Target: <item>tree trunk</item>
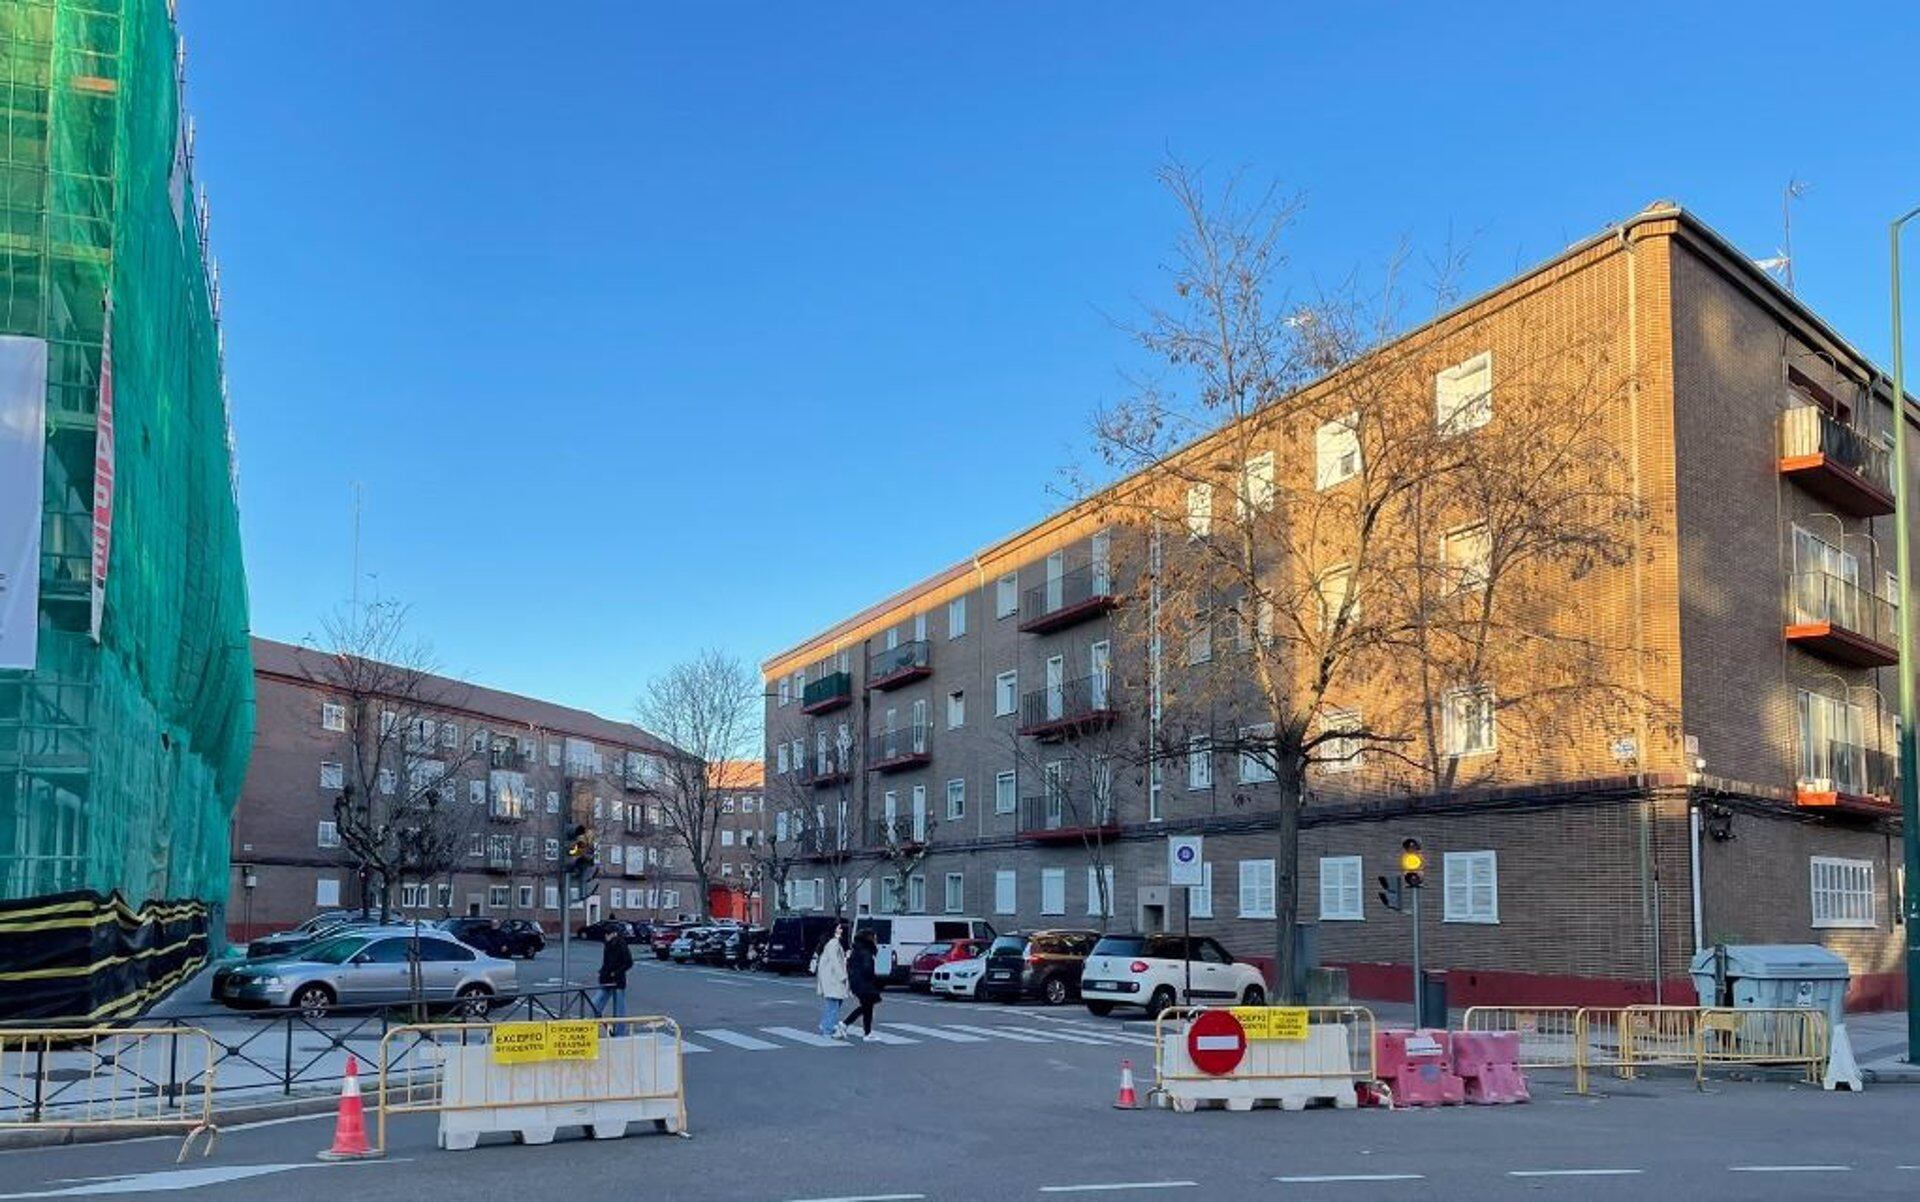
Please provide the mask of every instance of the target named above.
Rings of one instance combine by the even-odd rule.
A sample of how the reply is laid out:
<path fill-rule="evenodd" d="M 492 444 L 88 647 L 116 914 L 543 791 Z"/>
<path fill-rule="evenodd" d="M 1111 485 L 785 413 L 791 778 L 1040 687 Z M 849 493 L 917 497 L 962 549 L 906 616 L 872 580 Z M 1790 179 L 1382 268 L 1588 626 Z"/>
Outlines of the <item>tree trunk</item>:
<path fill-rule="evenodd" d="M 1284 759 L 1277 772 L 1280 795 L 1277 829 L 1275 897 L 1275 976 L 1272 996 L 1278 1001 L 1297 1003 L 1294 984 L 1298 976 L 1296 930 L 1299 911 L 1299 838 L 1304 779 L 1298 756 Z"/>

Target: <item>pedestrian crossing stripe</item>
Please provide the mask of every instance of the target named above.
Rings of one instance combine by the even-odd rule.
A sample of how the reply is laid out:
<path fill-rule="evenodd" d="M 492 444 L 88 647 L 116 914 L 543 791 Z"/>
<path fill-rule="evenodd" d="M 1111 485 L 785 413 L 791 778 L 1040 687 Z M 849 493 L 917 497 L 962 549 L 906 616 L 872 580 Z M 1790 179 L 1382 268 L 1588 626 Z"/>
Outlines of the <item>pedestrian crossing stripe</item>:
<path fill-rule="evenodd" d="M 870 1038 L 873 1043 L 889 1046 L 911 1046 L 925 1042 L 958 1043 L 982 1043 L 997 1039 L 1029 1044 L 1062 1043 L 1083 1046 L 1142 1043 L 1151 1046 L 1152 1038 L 1128 1032 L 1109 1032 L 1062 1025 L 1058 1027 L 956 1024 L 939 1026 L 904 1023 L 877 1024 Z M 748 1032 L 726 1028 L 698 1028 L 683 1035 L 681 1042 L 684 1053 L 695 1054 L 727 1049 L 754 1052 L 789 1050 L 795 1045 L 818 1048 L 842 1048 L 857 1040 L 857 1032 L 846 1042 L 793 1026 L 764 1026 Z"/>

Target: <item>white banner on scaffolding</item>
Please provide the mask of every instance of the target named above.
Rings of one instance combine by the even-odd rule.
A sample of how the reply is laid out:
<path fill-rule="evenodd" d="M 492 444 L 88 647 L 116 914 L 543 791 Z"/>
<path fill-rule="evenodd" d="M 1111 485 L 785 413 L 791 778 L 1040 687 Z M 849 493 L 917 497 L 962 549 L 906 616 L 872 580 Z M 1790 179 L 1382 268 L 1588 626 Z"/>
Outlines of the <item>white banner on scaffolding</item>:
<path fill-rule="evenodd" d="M 20 336 L 0 336 L 0 669 L 33 669 L 36 664 L 45 435 L 45 403 L 48 365 L 48 344 L 42 339 Z"/>

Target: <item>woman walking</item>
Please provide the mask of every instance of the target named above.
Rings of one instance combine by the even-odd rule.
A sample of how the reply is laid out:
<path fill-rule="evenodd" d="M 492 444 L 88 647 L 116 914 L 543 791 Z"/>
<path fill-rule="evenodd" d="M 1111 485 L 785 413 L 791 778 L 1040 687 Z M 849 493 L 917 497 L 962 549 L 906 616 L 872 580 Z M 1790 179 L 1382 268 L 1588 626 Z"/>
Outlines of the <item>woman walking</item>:
<path fill-rule="evenodd" d="M 818 1025 L 819 1035 L 844 1039 L 844 1028 L 839 1021 L 840 1011 L 849 994 L 847 955 L 844 944 L 846 929 L 844 922 L 837 922 L 833 931 L 822 944 L 815 958 L 816 991 L 822 999 L 822 1009 Z"/>
<path fill-rule="evenodd" d="M 875 1008 L 881 999 L 881 991 L 875 970 L 876 966 L 877 940 L 871 931 L 862 931 L 857 937 L 847 965 L 849 988 L 853 996 L 860 1004 L 853 1012 L 841 1018 L 841 1032 L 851 1025 L 857 1016 L 861 1021 L 863 1042 L 872 1035 Z"/>

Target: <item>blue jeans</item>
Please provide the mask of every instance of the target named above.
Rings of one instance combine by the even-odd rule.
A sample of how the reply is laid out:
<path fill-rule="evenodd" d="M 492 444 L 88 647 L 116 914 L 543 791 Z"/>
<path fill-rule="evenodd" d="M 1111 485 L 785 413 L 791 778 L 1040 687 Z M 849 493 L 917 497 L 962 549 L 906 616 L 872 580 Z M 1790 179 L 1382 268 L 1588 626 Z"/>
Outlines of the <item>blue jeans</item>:
<path fill-rule="evenodd" d="M 620 987 L 600 986 L 594 1000 L 594 1010 L 599 1017 L 607 1017 L 611 1008 L 612 1017 L 626 1017 L 626 989 Z M 628 1033 L 625 1025 L 617 1025 L 609 1028 L 609 1036 L 614 1037 L 623 1037 Z"/>
<path fill-rule="evenodd" d="M 823 1036 L 829 1036 L 837 1024 L 842 1006 L 842 999 L 828 997 L 824 997 L 822 1011 L 817 1032 Z"/>

